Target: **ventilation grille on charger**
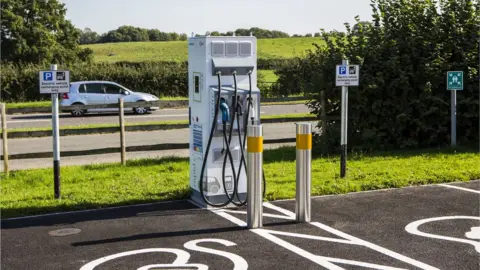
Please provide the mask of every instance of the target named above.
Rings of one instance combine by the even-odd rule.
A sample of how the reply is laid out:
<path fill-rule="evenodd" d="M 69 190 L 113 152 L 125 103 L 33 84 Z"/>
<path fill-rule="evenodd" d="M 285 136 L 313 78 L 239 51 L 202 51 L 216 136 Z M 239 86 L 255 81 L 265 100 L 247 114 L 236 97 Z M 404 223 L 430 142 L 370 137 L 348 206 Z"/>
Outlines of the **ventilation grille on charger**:
<path fill-rule="evenodd" d="M 229 56 L 237 56 L 238 54 L 238 42 L 227 42 L 226 45 L 226 55 Z"/>
<path fill-rule="evenodd" d="M 240 45 L 240 55 L 243 56 L 251 56 L 252 54 L 252 43 L 247 41 L 248 42 L 241 42 Z"/>
<path fill-rule="evenodd" d="M 216 41 L 211 43 L 212 51 L 212 56 L 216 57 L 220 57 L 225 55 L 225 43 L 220 41 Z"/>

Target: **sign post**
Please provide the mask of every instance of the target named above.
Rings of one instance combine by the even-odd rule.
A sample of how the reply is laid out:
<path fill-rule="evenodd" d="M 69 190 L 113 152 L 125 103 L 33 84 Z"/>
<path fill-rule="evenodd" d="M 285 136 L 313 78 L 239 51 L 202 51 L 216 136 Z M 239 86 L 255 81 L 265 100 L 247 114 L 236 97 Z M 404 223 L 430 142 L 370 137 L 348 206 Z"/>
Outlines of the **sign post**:
<path fill-rule="evenodd" d="M 359 65 L 349 65 L 349 60 L 343 60 L 341 65 L 337 65 L 336 70 L 336 86 L 342 86 L 341 114 L 341 157 L 340 174 L 341 178 L 345 178 L 346 173 L 347 141 L 348 114 L 348 86 L 359 86 Z"/>
<path fill-rule="evenodd" d="M 463 72 L 461 71 L 451 71 L 447 72 L 447 90 L 451 90 L 451 146 L 454 147 L 456 146 L 456 110 L 457 104 L 456 91 L 459 90 L 463 90 Z"/>
<path fill-rule="evenodd" d="M 52 106 L 52 118 L 53 152 L 54 187 L 54 195 L 56 199 L 60 198 L 61 193 L 60 190 L 60 151 L 59 128 L 59 110 L 58 93 L 69 93 L 70 81 L 69 71 L 57 71 L 57 65 L 53 64 L 50 69 L 50 71 L 40 71 L 39 75 L 40 85 L 40 93 L 45 94 L 51 94 Z"/>

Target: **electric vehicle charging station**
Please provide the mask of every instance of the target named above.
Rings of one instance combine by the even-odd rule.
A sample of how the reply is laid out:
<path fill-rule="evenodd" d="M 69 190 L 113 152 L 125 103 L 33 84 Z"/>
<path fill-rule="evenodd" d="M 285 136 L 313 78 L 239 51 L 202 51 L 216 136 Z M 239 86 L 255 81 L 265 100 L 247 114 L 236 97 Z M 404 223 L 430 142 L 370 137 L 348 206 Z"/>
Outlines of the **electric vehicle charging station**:
<path fill-rule="evenodd" d="M 190 147 L 190 186 L 192 191 L 191 200 L 205 208 L 240 206 L 246 204 L 247 191 L 246 140 L 247 125 L 260 125 L 260 91 L 257 85 L 257 39 L 253 36 L 229 36 L 223 37 L 202 36 L 188 38 L 189 111 Z"/>

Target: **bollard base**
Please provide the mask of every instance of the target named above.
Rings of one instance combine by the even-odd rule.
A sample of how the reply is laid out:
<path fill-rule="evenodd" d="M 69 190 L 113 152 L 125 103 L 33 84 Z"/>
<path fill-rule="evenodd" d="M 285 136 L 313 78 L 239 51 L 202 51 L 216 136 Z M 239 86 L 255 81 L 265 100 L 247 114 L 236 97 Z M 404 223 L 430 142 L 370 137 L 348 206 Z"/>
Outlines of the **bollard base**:
<path fill-rule="evenodd" d="M 54 179 L 54 194 L 56 199 L 60 198 L 60 162 L 59 160 L 55 160 L 53 161 Z"/>
<path fill-rule="evenodd" d="M 343 178 L 346 176 L 346 165 L 347 149 L 347 145 L 342 145 L 341 148 L 341 160 L 340 177 Z"/>

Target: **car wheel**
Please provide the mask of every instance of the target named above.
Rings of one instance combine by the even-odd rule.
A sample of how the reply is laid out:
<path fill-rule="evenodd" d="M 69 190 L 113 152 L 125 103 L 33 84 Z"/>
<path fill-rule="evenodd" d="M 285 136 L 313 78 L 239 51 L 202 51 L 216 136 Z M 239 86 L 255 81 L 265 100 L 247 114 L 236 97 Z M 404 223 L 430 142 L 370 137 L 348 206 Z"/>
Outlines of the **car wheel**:
<path fill-rule="evenodd" d="M 77 117 L 84 116 L 85 114 L 85 110 L 80 108 L 81 107 L 76 107 L 71 111 L 71 115 Z M 71 106 L 73 106 L 77 105 L 81 106 L 85 104 L 78 103 L 76 103 Z"/>
<path fill-rule="evenodd" d="M 134 107 L 134 109 L 133 107 L 134 113 L 142 115 L 140 114 L 144 114 L 148 112 L 149 111 L 148 108 L 142 107 Z M 145 102 L 143 101 L 138 101 L 141 102 Z"/>

